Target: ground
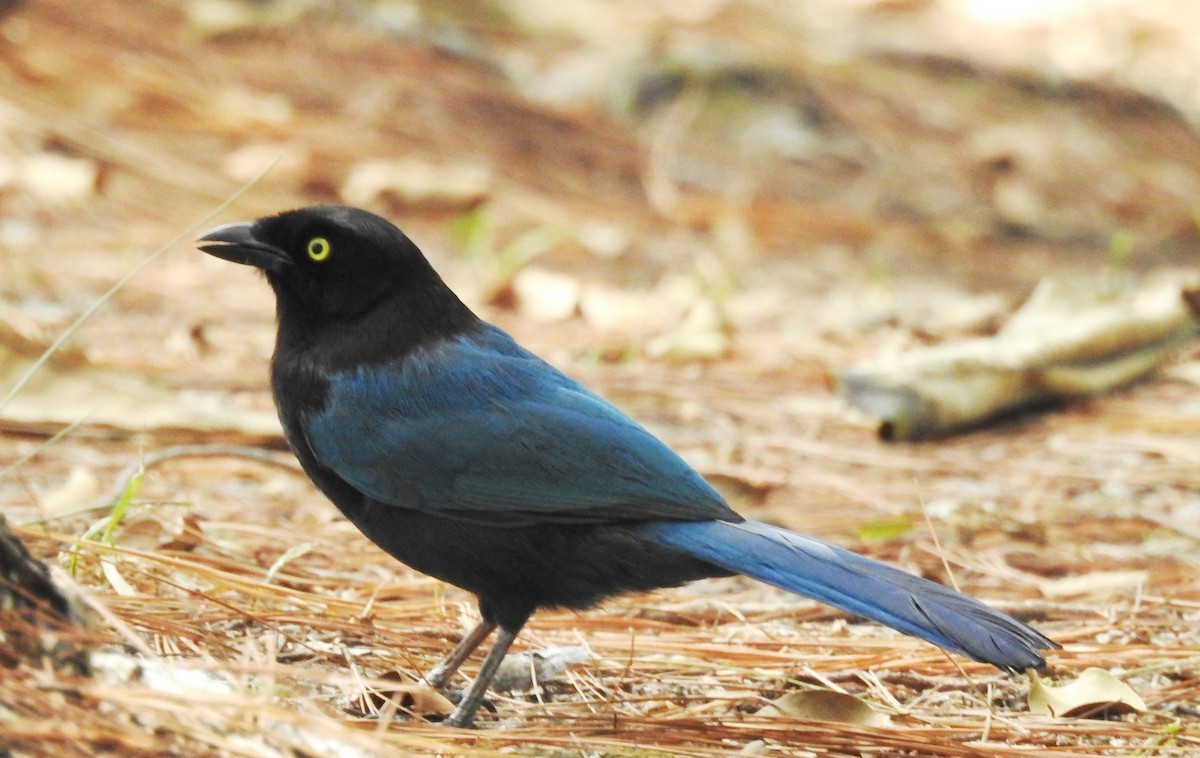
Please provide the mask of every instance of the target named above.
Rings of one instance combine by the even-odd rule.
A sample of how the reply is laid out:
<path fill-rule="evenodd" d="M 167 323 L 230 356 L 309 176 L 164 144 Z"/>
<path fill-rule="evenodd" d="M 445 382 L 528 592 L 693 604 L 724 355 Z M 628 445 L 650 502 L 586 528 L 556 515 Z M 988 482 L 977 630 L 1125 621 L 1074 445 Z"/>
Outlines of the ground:
<path fill-rule="evenodd" d="M 1200 149 L 1188 63 L 1196 60 L 1189 4 L 1107 3 L 995 18 L 969 2 L 820 2 L 789 10 L 759 3 L 370 3 L 52 1 L 9 4 L 0 17 L 0 394 L 0 507 L 28 546 L 89 598 L 90 628 L 74 643 L 103 654 L 91 679 L 37 660 L 14 661 L 0 681 L 0 755 L 363 755 L 444 753 L 685 754 L 1183 755 L 1200 753 L 1200 406 L 1194 342 L 1180 346 L 1152 376 L 1119 391 L 941 440 L 909 445 L 879 441 L 872 422 L 848 411 L 830 387 L 836 371 L 900 349 L 991 333 L 1043 276 L 1135 284 L 1149 275 L 1195 275 Z M 539 613 L 519 639 L 520 651 L 586 646 L 588 658 L 530 692 L 498 693 L 481 731 L 455 731 L 401 716 L 438 709 L 426 690 L 396 681 L 426 671 L 476 619 L 470 596 L 404 569 L 365 541 L 295 470 L 272 423 L 266 369 L 273 338 L 271 295 L 259 276 L 196 252 L 189 241 L 206 226 L 320 201 L 361 204 L 400 223 L 474 309 L 644 422 L 715 483 L 741 512 L 853 548 L 987 599 L 1062 642 L 1044 674 L 1061 684 L 1096 666 L 1128 682 L 1148 708 L 1099 720 L 1029 714 L 1026 682 L 789 594 L 736 578 L 614 600 L 591 613 Z M 806 721 L 761 710 L 783 694 L 816 686 L 851 692 L 891 719 L 887 726 Z M 13 393 L 41 350 L 99 303 L 52 360 Z M 110 534 L 95 526 L 124 495 L 130 504 Z M 104 302 L 102 293 L 162 247 L 160 255 Z M 139 675 L 114 673 L 132 655 L 149 662 Z M 388 686 L 409 692 L 397 701 L 363 693 Z"/>

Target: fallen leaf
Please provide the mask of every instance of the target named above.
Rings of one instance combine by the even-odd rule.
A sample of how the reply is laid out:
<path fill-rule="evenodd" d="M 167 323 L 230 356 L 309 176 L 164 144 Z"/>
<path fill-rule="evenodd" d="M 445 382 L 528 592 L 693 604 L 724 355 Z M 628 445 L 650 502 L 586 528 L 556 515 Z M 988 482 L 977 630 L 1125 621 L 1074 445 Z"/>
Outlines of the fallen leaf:
<path fill-rule="evenodd" d="M 210 106 L 219 120 L 234 128 L 248 128 L 268 126 L 275 127 L 285 125 L 292 121 L 295 113 L 290 100 L 286 95 L 276 92 L 264 92 L 240 86 L 229 86 L 216 91 Z"/>
<path fill-rule="evenodd" d="M 580 646 L 549 647 L 543 650 L 518 653 L 507 655 L 497 670 L 491 686 L 498 691 L 529 691 L 535 688 L 539 683 L 552 680 L 572 665 L 587 662 L 591 656 L 587 648 Z"/>
<path fill-rule="evenodd" d="M 192 0 L 184 6 L 188 23 L 194 28 L 205 34 L 214 36 L 273 26 L 284 26 L 295 22 L 304 12 L 306 4 L 291 2 L 246 3 L 235 0 Z"/>
<path fill-rule="evenodd" d="M 872 727 L 884 728 L 890 725 L 890 717 L 885 714 L 874 711 L 868 703 L 851 695 L 830 690 L 802 690 L 787 693 L 758 711 L 760 715 L 855 724 Z"/>
<path fill-rule="evenodd" d="M 112 589 L 121 597 L 134 597 L 139 594 L 133 587 L 121 574 L 115 563 L 105 560 L 101 560 L 100 565 L 102 572 Z"/>
<path fill-rule="evenodd" d="M 271 181 L 278 183 L 292 182 L 300 183 L 305 180 L 309 172 L 311 157 L 309 151 L 305 147 L 292 143 L 263 141 L 244 145 L 226 156 L 223 167 L 225 174 L 236 181 L 247 182 L 259 175 L 265 166 L 271 165 L 275 161 L 270 173 Z"/>
<path fill-rule="evenodd" d="M 1041 594 L 1048 598 L 1059 598 L 1072 596 L 1089 595 L 1132 589 L 1145 584 L 1149 577 L 1149 571 L 1127 570 L 1129 571 L 1102 571 L 1038 581 L 1037 585 Z"/>
<path fill-rule="evenodd" d="M 576 241 L 590 253 L 598 257 L 611 259 L 622 255 L 632 245 L 632 239 L 629 233 L 621 227 L 611 223 L 601 221 L 583 222 L 578 226 L 575 233 Z"/>
<path fill-rule="evenodd" d="M 77 510 L 95 499 L 99 493 L 99 481 L 90 469 L 80 466 L 73 466 L 70 471 L 67 480 L 60 486 L 39 498 L 39 512 L 42 518 L 50 518 Z"/>
<path fill-rule="evenodd" d="M 1143 712 L 1147 709 L 1143 700 L 1133 689 L 1104 669 L 1088 668 L 1081 673 L 1077 679 L 1060 686 L 1048 686 L 1033 672 L 1028 673 L 1031 685 L 1028 700 L 1029 708 L 1032 713 L 1057 717 L 1105 718 L 1132 712 Z"/>
<path fill-rule="evenodd" d="M 652 357 L 668 357 L 681 360 L 698 359 L 712 359 L 722 357 L 729 351 L 730 342 L 720 310 L 711 299 L 699 299 L 694 302 L 681 323 L 674 328 L 650 340 L 646 345 L 646 353 Z"/>
<path fill-rule="evenodd" d="M 1183 283 L 1165 279 L 1128 291 L 1111 292 L 1094 282 L 1070 282 L 1045 278 L 1004 327 L 995 336 L 920 348 L 870 365 L 853 367 L 837 373 L 836 385 L 849 404 L 881 420 L 879 435 L 889 441 L 926 439 L 975 426 L 1019 408 L 1102 393 L 1131 382 L 1156 368 L 1174 347 L 1200 333 L 1200 321 L 1181 295 Z"/>
<path fill-rule="evenodd" d="M 647 324 L 666 324 L 675 323 L 682 318 L 683 309 L 661 298 L 655 297 L 651 294 L 628 291 L 590 283 L 581 295 L 579 309 L 585 321 L 590 325 L 602 331 L 622 332 L 634 330 Z"/>
<path fill-rule="evenodd" d="M 455 705 L 437 690 L 426 684 L 415 680 L 403 672 L 393 671 L 382 675 L 375 685 L 362 694 L 362 700 L 369 705 L 368 711 L 378 712 L 383 710 L 389 700 L 393 700 L 401 710 L 421 716 L 447 716 L 453 712 Z"/>
<path fill-rule="evenodd" d="M 414 159 L 388 161 L 374 160 L 361 163 L 352 169 L 340 192 L 343 199 L 349 204 L 359 206 L 369 205 L 381 197 L 388 198 L 403 205 L 429 207 L 474 207 L 487 198 L 491 191 L 493 182 L 492 172 L 484 165 L 470 162 L 440 163 Z"/>
<path fill-rule="evenodd" d="M 538 267 L 527 267 L 518 272 L 513 278 L 512 287 L 517 306 L 521 313 L 543 323 L 547 323 L 566 320 L 574 315 L 579 304 L 582 286 L 578 279 L 569 275 L 551 271 Z"/>
<path fill-rule="evenodd" d="M 41 201 L 57 205 L 75 205 L 89 199 L 96 193 L 100 180 L 100 169 L 97 163 L 91 160 L 50 153 L 44 153 L 27 157 L 18 165 L 18 181 L 25 190 Z"/>
<path fill-rule="evenodd" d="M 200 517 L 192 511 L 179 507 L 156 507 L 141 509 L 123 520 L 117 532 L 116 543 L 125 548 L 150 551 L 172 550 L 187 551 L 193 549 L 203 542 L 203 535 L 200 529 Z"/>

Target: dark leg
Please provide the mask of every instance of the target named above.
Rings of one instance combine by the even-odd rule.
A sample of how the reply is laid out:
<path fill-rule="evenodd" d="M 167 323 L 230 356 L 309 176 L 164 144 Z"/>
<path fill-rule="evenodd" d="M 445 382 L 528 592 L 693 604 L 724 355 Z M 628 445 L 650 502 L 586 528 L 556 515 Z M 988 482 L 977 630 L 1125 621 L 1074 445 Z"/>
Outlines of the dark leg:
<path fill-rule="evenodd" d="M 501 628 L 496 641 L 487 655 L 477 676 L 465 697 L 460 701 L 454 711 L 443 723 L 447 725 L 459 727 L 472 727 L 475 712 L 483 700 L 489 685 L 512 643 L 519 632 L 520 627 L 514 630 Z"/>
<path fill-rule="evenodd" d="M 484 619 L 479 622 L 456 646 L 448 656 L 431 670 L 424 679 L 428 684 L 438 690 L 444 689 L 450 678 L 470 655 L 487 637 L 496 627 L 495 623 Z"/>

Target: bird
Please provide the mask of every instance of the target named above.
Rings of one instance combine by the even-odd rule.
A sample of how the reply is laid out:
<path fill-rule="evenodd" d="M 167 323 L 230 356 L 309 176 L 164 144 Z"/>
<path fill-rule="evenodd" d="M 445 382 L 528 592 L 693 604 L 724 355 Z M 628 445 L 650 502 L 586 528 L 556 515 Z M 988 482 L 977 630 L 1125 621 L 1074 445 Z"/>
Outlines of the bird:
<path fill-rule="evenodd" d="M 523 347 L 502 329 L 480 318 L 449 288 L 416 245 L 393 223 L 364 209 L 319 204 L 216 227 L 198 236 L 197 247 L 206 254 L 261 270 L 275 295 L 277 330 L 270 370 L 272 392 L 286 441 L 311 481 L 370 540 L 401 563 L 476 595 L 481 620 L 426 677 L 426 682 L 442 691 L 473 652 L 498 630 L 473 682 L 443 723 L 470 728 L 498 667 L 532 612 L 544 608 L 586 609 L 617 594 L 673 587 L 698 579 L 741 574 L 870 619 L 1012 674 L 1045 667 L 1043 652 L 1060 646 L 1024 623 L 976 599 L 844 548 L 738 515 L 706 480 L 669 447 L 611 403 Z"/>

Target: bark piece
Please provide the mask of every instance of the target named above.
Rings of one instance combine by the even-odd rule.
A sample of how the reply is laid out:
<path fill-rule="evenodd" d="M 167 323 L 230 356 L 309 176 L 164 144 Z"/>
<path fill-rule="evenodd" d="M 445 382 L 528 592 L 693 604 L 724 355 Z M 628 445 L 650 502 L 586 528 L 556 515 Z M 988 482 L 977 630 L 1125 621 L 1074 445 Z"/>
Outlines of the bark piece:
<path fill-rule="evenodd" d="M 1114 293 L 1048 279 L 1041 282 L 1023 306 L 995 336 L 914 350 L 874 364 L 846 369 L 835 378 L 838 389 L 852 406 L 880 419 L 879 435 L 889 441 L 913 441 L 941 436 L 977 426 L 1013 411 L 1102 393 L 1129 383 L 1155 369 L 1174 346 L 1193 336 L 1200 328 L 1196 312 L 1190 307 L 1189 294 L 1177 281 Z"/>

